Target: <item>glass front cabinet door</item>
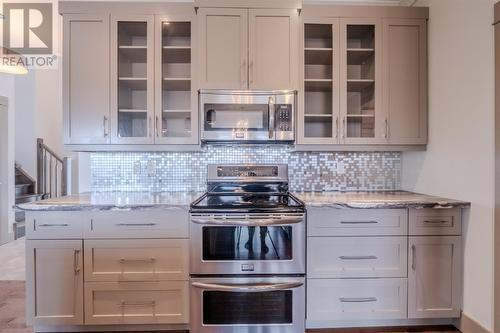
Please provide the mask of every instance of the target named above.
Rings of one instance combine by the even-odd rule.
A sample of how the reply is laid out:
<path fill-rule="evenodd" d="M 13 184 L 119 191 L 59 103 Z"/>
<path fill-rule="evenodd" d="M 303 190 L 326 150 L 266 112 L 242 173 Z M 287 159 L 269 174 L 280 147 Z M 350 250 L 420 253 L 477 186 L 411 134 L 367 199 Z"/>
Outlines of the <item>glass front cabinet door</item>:
<path fill-rule="evenodd" d="M 154 111 L 154 32 L 153 28 L 154 16 L 150 15 L 126 15 L 122 16 L 112 16 L 111 31 L 111 115 L 112 134 L 111 139 L 114 144 L 149 144 L 154 143 L 154 129 L 153 125 Z"/>
<path fill-rule="evenodd" d="M 197 107 L 195 90 L 193 86 L 192 49 L 193 41 L 191 35 L 193 21 L 191 17 L 178 16 L 172 17 L 148 15 L 126 15 L 112 17 L 111 32 L 112 45 L 111 50 L 111 106 L 112 144 L 196 144 L 198 139 L 197 134 Z"/>
<path fill-rule="evenodd" d="M 155 84 L 156 88 L 155 103 L 155 142 L 162 144 L 194 144 L 198 142 L 197 102 L 196 88 L 193 87 L 195 74 L 193 48 L 197 44 L 192 35 L 194 21 L 193 17 L 187 15 L 174 17 L 162 16 L 156 16 L 155 20 L 156 28 L 156 75 Z"/>
<path fill-rule="evenodd" d="M 338 143 L 339 133 L 339 74 L 337 69 L 339 65 L 339 38 L 338 19 L 318 19 L 310 20 L 305 19 L 302 32 L 303 51 L 302 58 L 303 69 L 302 74 L 302 86 L 304 93 L 302 94 L 299 131 L 299 143 L 310 144 L 333 144 Z"/>
<path fill-rule="evenodd" d="M 382 109 L 382 93 L 381 22 L 377 19 L 368 19 L 342 19 L 340 23 L 341 31 L 340 88 L 340 110 L 341 123 L 340 130 L 341 134 L 340 139 L 340 144 L 382 144 L 387 142 L 387 121 Z"/>

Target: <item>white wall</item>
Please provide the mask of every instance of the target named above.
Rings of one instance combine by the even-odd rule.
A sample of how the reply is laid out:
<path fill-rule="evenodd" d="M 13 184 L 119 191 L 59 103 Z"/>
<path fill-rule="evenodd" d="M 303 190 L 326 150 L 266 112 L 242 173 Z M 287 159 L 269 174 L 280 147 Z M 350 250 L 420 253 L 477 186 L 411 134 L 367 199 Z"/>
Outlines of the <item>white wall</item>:
<path fill-rule="evenodd" d="M 493 219 L 494 187 L 494 107 L 493 8 L 494 0 L 419 0 L 417 5 L 430 6 L 429 35 L 429 142 L 427 152 L 403 153 L 403 189 L 471 201 L 470 217 L 465 219 L 464 232 L 464 290 L 463 309 L 464 313 L 488 329 L 492 329 L 493 287 Z"/>

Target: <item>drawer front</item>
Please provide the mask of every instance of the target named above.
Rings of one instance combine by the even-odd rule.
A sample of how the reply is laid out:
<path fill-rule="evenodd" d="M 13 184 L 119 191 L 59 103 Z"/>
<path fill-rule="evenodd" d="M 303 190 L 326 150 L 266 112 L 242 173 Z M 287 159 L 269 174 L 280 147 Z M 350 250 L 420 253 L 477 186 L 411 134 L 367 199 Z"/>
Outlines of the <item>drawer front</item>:
<path fill-rule="evenodd" d="M 349 209 L 317 208 L 313 207 L 308 209 L 308 236 L 363 236 L 367 235 L 374 236 L 403 235 L 407 235 L 408 215 L 406 209 Z"/>
<path fill-rule="evenodd" d="M 150 281 L 173 280 L 188 280 L 189 266 L 188 239 L 138 239 L 136 240 L 84 240 L 85 262 L 85 281 Z"/>
<path fill-rule="evenodd" d="M 85 284 L 85 324 L 112 324 L 188 324 L 188 281 L 171 281 L 169 282 L 90 282 Z"/>
<path fill-rule="evenodd" d="M 461 235 L 461 208 L 457 207 L 452 208 L 442 208 L 420 209 L 410 209 L 409 217 L 410 231 L 410 235 Z"/>
<path fill-rule="evenodd" d="M 85 229 L 84 232 L 86 238 L 188 238 L 188 208 L 172 207 L 168 209 L 136 211 L 115 211 L 97 212 L 92 215 L 92 220 Z"/>
<path fill-rule="evenodd" d="M 372 319 L 403 319 L 407 317 L 407 280 L 403 278 L 397 279 L 308 279 L 307 284 L 308 297 L 307 298 L 307 317 L 308 321 L 326 321 L 347 320 Z"/>
<path fill-rule="evenodd" d="M 83 225 L 91 219 L 83 212 L 28 212 L 26 216 L 26 235 L 27 239 L 81 239 L 83 236 Z"/>
<path fill-rule="evenodd" d="M 375 278 L 388 277 L 406 277 L 407 273 L 407 237 L 308 237 L 308 264 L 307 273 L 309 278 L 356 278 L 371 277 Z"/>

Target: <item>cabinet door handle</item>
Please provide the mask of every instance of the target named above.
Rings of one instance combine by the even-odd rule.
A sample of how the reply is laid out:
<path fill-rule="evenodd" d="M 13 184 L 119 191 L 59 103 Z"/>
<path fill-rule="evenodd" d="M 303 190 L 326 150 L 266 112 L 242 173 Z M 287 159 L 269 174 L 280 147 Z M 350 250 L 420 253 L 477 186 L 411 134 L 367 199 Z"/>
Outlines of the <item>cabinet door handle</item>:
<path fill-rule="evenodd" d="M 412 270 L 416 271 L 416 249 L 415 245 L 413 245 L 411 246 L 412 254 L 412 262 L 411 266 Z"/>
<path fill-rule="evenodd" d="M 339 117 L 335 117 L 335 139 L 338 139 L 339 137 L 340 128 L 339 127 Z"/>
<path fill-rule="evenodd" d="M 374 297 L 362 297 L 360 298 L 339 298 L 340 302 L 345 303 L 357 303 L 372 302 L 376 302 L 378 298 Z"/>
<path fill-rule="evenodd" d="M 427 224 L 442 224 L 447 223 L 450 221 L 442 220 L 424 220 L 423 222 Z"/>
<path fill-rule="evenodd" d="M 246 60 L 243 60 L 242 65 L 242 76 L 241 74 L 242 79 L 241 86 L 242 88 L 246 88 L 247 86 L 247 67 Z"/>
<path fill-rule="evenodd" d="M 161 129 L 161 125 L 159 119 L 158 115 L 157 117 L 156 115 L 156 137 L 159 137 L 160 135 Z"/>
<path fill-rule="evenodd" d="M 108 119 L 105 115 L 103 118 L 103 136 L 106 137 L 109 135 L 107 131 L 107 123 Z"/>
<path fill-rule="evenodd" d="M 130 259 L 123 258 L 119 259 L 120 264 L 130 263 L 134 263 L 135 262 L 137 263 L 141 262 L 154 263 L 156 260 L 156 258 L 148 258 L 140 259 L 142 258 L 136 259 Z"/>
<path fill-rule="evenodd" d="M 156 302 L 155 301 L 137 302 L 130 302 L 120 301 L 122 302 L 118 303 L 118 306 L 122 307 L 129 306 L 149 306 L 154 307 L 156 306 Z"/>
<path fill-rule="evenodd" d="M 149 132 L 149 136 L 152 137 L 153 135 L 152 122 L 152 118 L 150 115 L 148 119 L 149 123 L 148 128 Z"/>
<path fill-rule="evenodd" d="M 75 249 L 74 252 L 74 271 L 75 275 L 78 275 L 81 269 L 79 263 L 80 251 L 79 249 Z"/>
<path fill-rule="evenodd" d="M 384 137 L 387 138 L 389 138 L 389 128 L 388 119 L 389 118 L 385 117 L 385 133 Z"/>
<path fill-rule="evenodd" d="M 70 225 L 68 224 L 51 224 L 45 223 L 47 224 L 39 224 L 38 227 L 67 227 Z"/>
<path fill-rule="evenodd" d="M 346 116 L 344 116 L 342 122 L 343 127 L 342 132 L 342 137 L 343 139 L 346 138 L 347 127 L 346 120 Z"/>
<path fill-rule="evenodd" d="M 250 60 L 249 67 L 249 83 L 252 84 L 253 84 L 254 78 L 254 71 L 253 73 L 254 68 L 254 64 L 253 59 L 251 62 Z"/>
<path fill-rule="evenodd" d="M 373 260 L 378 259 L 378 257 L 373 255 L 370 255 L 366 256 L 340 256 L 339 259 L 344 260 Z"/>
<path fill-rule="evenodd" d="M 377 224 L 380 222 L 373 220 L 369 220 L 371 221 L 342 221 L 339 223 L 344 224 Z"/>
<path fill-rule="evenodd" d="M 120 223 L 116 224 L 116 226 L 154 226 L 157 224 L 155 223 Z"/>

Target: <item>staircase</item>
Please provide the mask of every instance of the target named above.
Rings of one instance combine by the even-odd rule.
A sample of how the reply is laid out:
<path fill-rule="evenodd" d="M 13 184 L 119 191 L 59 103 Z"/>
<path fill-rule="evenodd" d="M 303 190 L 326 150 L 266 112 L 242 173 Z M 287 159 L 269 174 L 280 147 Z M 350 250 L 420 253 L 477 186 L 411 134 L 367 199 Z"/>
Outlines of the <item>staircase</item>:
<path fill-rule="evenodd" d="M 55 152 L 45 145 L 42 139 L 37 139 L 37 180 L 33 179 L 17 162 L 15 165 L 15 201 L 16 207 L 19 204 L 36 201 L 49 198 L 53 198 L 66 195 L 71 192 L 71 158 L 61 158 Z M 25 236 L 25 216 L 24 212 L 16 208 L 15 215 L 14 232 L 15 239 Z"/>
<path fill-rule="evenodd" d="M 16 206 L 19 204 L 41 200 L 44 198 L 44 194 L 36 193 L 36 181 L 28 175 L 28 173 L 22 168 L 20 164 L 16 162 L 15 167 L 15 202 Z M 15 208 L 14 238 L 17 239 L 25 235 L 25 216 L 24 211 Z"/>

